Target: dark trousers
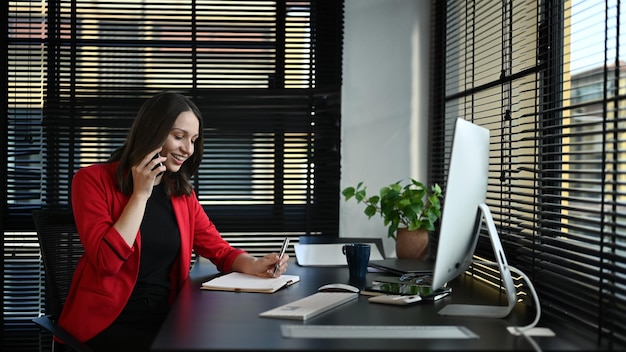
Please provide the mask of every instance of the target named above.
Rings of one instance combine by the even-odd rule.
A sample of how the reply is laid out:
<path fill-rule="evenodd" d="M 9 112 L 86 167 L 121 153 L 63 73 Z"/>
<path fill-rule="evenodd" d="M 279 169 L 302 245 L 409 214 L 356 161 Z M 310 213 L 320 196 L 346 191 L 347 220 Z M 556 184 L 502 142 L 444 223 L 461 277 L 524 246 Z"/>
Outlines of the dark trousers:
<path fill-rule="evenodd" d="M 157 333 L 169 310 L 169 306 L 166 298 L 143 297 L 141 298 L 131 298 L 118 318 L 106 329 L 86 343 L 96 351 L 112 351 L 116 352 L 129 351 L 137 352 L 148 351 Z"/>

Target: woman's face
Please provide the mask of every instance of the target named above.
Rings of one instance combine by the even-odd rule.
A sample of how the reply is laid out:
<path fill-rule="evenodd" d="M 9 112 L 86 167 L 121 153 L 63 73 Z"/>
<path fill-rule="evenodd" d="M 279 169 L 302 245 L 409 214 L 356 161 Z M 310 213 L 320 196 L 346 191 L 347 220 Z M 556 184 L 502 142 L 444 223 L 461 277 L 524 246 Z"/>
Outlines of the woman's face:
<path fill-rule="evenodd" d="M 171 129 L 164 145 L 160 153 L 161 156 L 168 157 L 164 164 L 169 172 L 178 172 L 184 161 L 188 159 L 194 152 L 194 144 L 199 135 L 199 121 L 195 114 L 191 111 L 185 111 L 179 115 Z"/>

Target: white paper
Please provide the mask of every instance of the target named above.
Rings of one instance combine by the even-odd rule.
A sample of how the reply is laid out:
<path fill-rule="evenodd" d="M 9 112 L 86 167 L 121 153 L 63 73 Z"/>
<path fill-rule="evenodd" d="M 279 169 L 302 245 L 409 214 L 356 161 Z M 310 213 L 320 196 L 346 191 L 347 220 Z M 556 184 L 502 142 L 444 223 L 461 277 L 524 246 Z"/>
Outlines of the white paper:
<path fill-rule="evenodd" d="M 346 258 L 342 251 L 342 248 L 346 243 L 333 243 L 331 244 L 295 244 L 294 247 L 298 264 L 304 266 L 347 266 Z M 380 260 L 384 259 L 378 249 L 375 243 L 369 243 L 371 247 L 370 260 Z"/>

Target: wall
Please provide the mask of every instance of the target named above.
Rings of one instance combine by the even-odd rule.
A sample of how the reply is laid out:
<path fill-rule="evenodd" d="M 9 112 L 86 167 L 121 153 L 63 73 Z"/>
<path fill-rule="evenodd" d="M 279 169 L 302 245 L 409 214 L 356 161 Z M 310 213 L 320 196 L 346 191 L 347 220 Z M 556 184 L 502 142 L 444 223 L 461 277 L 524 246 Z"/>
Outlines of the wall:
<path fill-rule="evenodd" d="M 369 194 L 377 193 L 382 186 L 411 178 L 427 182 L 428 148 L 427 144 L 429 88 L 430 12 L 431 6 L 429 0 L 345 0 L 345 28 L 343 64 L 342 111 L 342 136 L 341 189 L 364 181 Z M 387 256 L 395 256 L 395 241 L 387 237 L 387 231 L 379 215 L 369 221 L 363 212 L 364 206 L 353 201 L 344 202 L 342 196 L 340 206 L 340 237 L 382 237 Z"/>

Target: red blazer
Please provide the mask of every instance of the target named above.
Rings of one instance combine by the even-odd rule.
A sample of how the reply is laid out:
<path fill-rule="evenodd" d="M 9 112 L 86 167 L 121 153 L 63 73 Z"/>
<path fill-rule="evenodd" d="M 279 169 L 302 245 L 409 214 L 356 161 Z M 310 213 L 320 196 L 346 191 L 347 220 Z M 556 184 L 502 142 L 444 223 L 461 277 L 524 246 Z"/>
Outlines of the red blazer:
<path fill-rule="evenodd" d="M 78 263 L 67 299 L 58 323 L 82 342 L 89 340 L 109 326 L 121 312 L 128 300 L 138 277 L 141 248 L 141 233 L 138 233 L 134 246 L 130 248 L 113 226 L 129 200 L 115 185 L 115 174 L 117 163 L 91 165 L 81 169 L 76 173 L 72 182 L 72 205 L 78 231 L 85 253 Z M 172 197 L 172 204 L 180 232 L 181 249 L 170 273 L 171 282 L 170 303 L 172 303 L 189 274 L 192 249 L 198 254 L 212 261 L 221 272 L 229 272 L 235 258 L 245 251 L 230 246 L 222 237 L 203 209 L 195 194 L 188 196 Z"/>

